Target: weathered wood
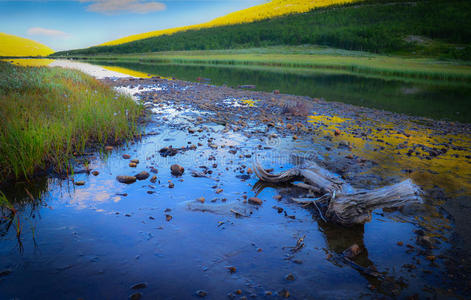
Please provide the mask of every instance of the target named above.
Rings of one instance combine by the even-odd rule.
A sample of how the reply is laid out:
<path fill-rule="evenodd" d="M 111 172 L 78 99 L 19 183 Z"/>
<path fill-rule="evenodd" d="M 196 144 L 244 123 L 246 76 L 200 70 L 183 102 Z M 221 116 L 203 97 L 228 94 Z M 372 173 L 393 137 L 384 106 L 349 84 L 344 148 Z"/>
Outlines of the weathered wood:
<path fill-rule="evenodd" d="M 278 174 L 270 174 L 255 160 L 253 170 L 260 180 L 272 183 L 284 183 L 291 182 L 295 180 L 303 180 L 305 183 L 295 184 L 299 187 L 307 189 L 321 196 L 318 198 L 298 198 L 293 200 L 299 203 L 316 205 L 322 218 L 330 222 L 341 224 L 345 226 L 351 226 L 357 224 L 362 224 L 371 220 L 371 212 L 376 209 L 383 208 L 399 207 L 413 203 L 421 203 L 421 189 L 409 179 L 393 185 L 371 190 L 358 190 L 334 174 L 312 162 L 306 167 L 300 168 L 294 168 Z"/>

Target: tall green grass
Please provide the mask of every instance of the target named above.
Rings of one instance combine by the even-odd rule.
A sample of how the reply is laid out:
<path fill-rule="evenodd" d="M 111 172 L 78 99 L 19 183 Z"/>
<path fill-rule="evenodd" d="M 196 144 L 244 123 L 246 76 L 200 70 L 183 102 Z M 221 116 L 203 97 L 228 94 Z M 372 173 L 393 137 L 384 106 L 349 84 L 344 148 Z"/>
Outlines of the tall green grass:
<path fill-rule="evenodd" d="M 116 144 L 138 133 L 137 121 L 142 109 L 128 97 L 116 94 L 113 90 L 89 76 L 77 71 L 44 67 L 20 67 L 0 62 L 0 183 L 10 179 L 28 178 L 37 171 L 52 168 L 59 172 L 67 172 L 70 160 L 75 152 L 83 152 L 87 146 L 95 145 Z"/>

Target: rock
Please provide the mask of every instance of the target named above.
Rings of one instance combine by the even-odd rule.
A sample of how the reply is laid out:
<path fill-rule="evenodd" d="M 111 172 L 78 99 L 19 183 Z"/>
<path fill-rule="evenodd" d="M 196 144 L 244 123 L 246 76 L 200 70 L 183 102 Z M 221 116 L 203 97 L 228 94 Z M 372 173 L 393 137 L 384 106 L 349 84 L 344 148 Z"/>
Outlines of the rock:
<path fill-rule="evenodd" d="M 156 168 L 152 167 L 151 166 L 150 170 L 152 173 L 157 174 L 158 172 L 158 170 Z"/>
<path fill-rule="evenodd" d="M 136 181 L 136 177 L 132 176 L 117 176 L 116 178 L 119 182 L 129 184 L 134 183 Z"/>
<path fill-rule="evenodd" d="M 264 202 L 260 199 L 256 197 L 250 197 L 248 200 L 249 203 L 257 205 L 262 205 L 263 203 Z"/>
<path fill-rule="evenodd" d="M 113 146 L 105 146 L 105 151 L 112 151 L 113 150 Z"/>
<path fill-rule="evenodd" d="M 195 294 L 200 297 L 204 297 L 207 296 L 208 293 L 206 291 L 202 290 L 197 290 Z"/>
<path fill-rule="evenodd" d="M 278 200 L 276 201 L 280 201 L 282 198 L 282 196 L 280 195 L 276 195 L 272 197 L 274 198 L 272 199 Z"/>
<path fill-rule="evenodd" d="M 223 192 L 223 189 L 218 189 L 214 192 L 217 194 L 219 194 Z"/>
<path fill-rule="evenodd" d="M 78 186 L 82 186 L 85 185 L 85 181 L 77 181 L 73 183 Z"/>
<path fill-rule="evenodd" d="M 12 273 L 13 272 L 9 269 L 5 269 L 5 270 L 0 271 L 0 277 L 6 276 Z"/>
<path fill-rule="evenodd" d="M 132 300 L 140 300 L 142 297 L 142 293 L 138 292 L 135 293 L 129 296 L 129 299 Z"/>
<path fill-rule="evenodd" d="M 203 203 L 205 202 L 205 198 L 204 197 L 200 197 L 196 199 L 198 201 L 202 203 Z"/>
<path fill-rule="evenodd" d="M 131 162 L 132 163 L 138 164 L 139 162 L 139 160 L 137 159 L 132 159 Z"/>
<path fill-rule="evenodd" d="M 143 282 L 135 284 L 130 288 L 134 290 L 146 288 L 147 287 L 147 283 Z"/>
<path fill-rule="evenodd" d="M 173 156 L 175 156 L 178 152 L 178 150 L 173 148 L 171 147 L 173 146 L 168 146 L 170 147 L 165 147 L 160 149 L 159 152 L 162 157 Z"/>
<path fill-rule="evenodd" d="M 292 281 L 296 280 L 295 279 L 295 276 L 291 273 L 290 273 L 285 276 L 285 280 Z"/>
<path fill-rule="evenodd" d="M 228 269 L 230 273 L 235 273 L 236 272 L 236 268 L 233 266 L 228 266 L 227 269 Z"/>
<path fill-rule="evenodd" d="M 339 129 L 335 129 L 334 134 L 336 136 L 340 135 L 341 133 Z"/>
<path fill-rule="evenodd" d="M 290 296 L 290 294 L 288 290 L 284 289 L 280 291 L 279 294 L 281 297 L 285 298 L 289 298 Z"/>
<path fill-rule="evenodd" d="M 95 176 L 99 175 L 99 171 L 96 171 L 96 170 L 91 173 Z"/>
<path fill-rule="evenodd" d="M 171 220 L 172 220 L 173 217 L 171 215 L 167 214 L 165 215 L 166 219 L 167 222 Z"/>
<path fill-rule="evenodd" d="M 130 164 L 129 162 L 129 167 L 135 167 L 133 168 L 137 167 L 137 164 L 132 162 Z"/>
<path fill-rule="evenodd" d="M 251 174 L 253 174 L 253 170 L 250 168 L 248 168 L 246 172 L 246 173 L 250 175 Z"/>
<path fill-rule="evenodd" d="M 418 244 L 424 247 L 429 249 L 433 248 L 433 240 L 428 236 L 423 236 L 419 235 L 418 237 L 417 235 L 417 244 Z"/>
<path fill-rule="evenodd" d="M 144 171 L 143 171 L 139 173 L 134 176 L 139 180 L 144 180 L 148 178 L 150 176 L 148 172 Z"/>
<path fill-rule="evenodd" d="M 157 180 L 157 176 L 154 175 L 150 180 L 151 183 L 155 183 Z"/>
<path fill-rule="evenodd" d="M 123 154 L 122 157 L 124 159 L 130 159 L 131 156 L 127 154 Z"/>
<path fill-rule="evenodd" d="M 171 173 L 172 175 L 177 176 L 181 176 L 184 172 L 184 168 L 181 166 L 177 164 L 175 164 L 170 167 Z"/>
<path fill-rule="evenodd" d="M 170 181 L 169 182 L 168 188 L 169 187 L 170 188 L 174 188 L 174 183 Z"/>
<path fill-rule="evenodd" d="M 354 244 L 348 248 L 344 252 L 343 250 L 343 255 L 348 258 L 351 259 L 359 255 L 362 251 L 359 245 L 355 244 Z"/>

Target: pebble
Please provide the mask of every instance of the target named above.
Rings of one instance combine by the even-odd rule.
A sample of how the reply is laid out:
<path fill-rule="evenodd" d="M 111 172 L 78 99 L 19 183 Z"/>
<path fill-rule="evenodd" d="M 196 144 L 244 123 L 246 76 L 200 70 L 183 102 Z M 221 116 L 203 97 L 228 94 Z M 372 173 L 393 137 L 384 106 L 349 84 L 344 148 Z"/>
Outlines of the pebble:
<path fill-rule="evenodd" d="M 196 290 L 196 295 L 200 297 L 203 297 L 207 296 L 208 293 L 206 291 L 202 290 L 198 290 L 197 292 Z"/>
<path fill-rule="evenodd" d="M 126 159 L 130 159 L 131 156 L 127 154 L 123 154 L 122 157 L 122 158 Z"/>
<path fill-rule="evenodd" d="M 76 180 L 75 185 L 80 186 L 81 186 L 85 185 L 85 181 L 77 181 Z"/>
<path fill-rule="evenodd" d="M 248 200 L 249 203 L 257 205 L 262 205 L 263 203 L 264 202 L 260 199 L 256 197 L 250 197 Z"/>
<path fill-rule="evenodd" d="M 136 177 L 132 176 L 117 176 L 116 178 L 119 182 L 128 184 L 133 183 L 136 181 Z"/>
<path fill-rule="evenodd" d="M 143 282 L 135 284 L 130 288 L 134 290 L 146 288 L 147 287 L 147 283 Z"/>
<path fill-rule="evenodd" d="M 142 293 L 138 292 L 135 293 L 129 296 L 129 299 L 132 300 L 138 300 L 142 298 Z"/>
<path fill-rule="evenodd" d="M 139 180 L 144 180 L 148 178 L 150 176 L 148 172 L 144 171 L 143 171 L 139 173 L 134 176 Z"/>
<path fill-rule="evenodd" d="M 91 173 L 95 176 L 99 175 L 99 171 L 96 171 L 96 170 Z"/>
<path fill-rule="evenodd" d="M 177 176 L 181 176 L 184 172 L 184 168 L 181 166 L 177 164 L 173 164 L 170 168 L 171 172 L 172 175 Z"/>
<path fill-rule="evenodd" d="M 289 281 L 293 281 L 295 280 L 295 276 L 291 273 L 290 273 L 285 276 L 285 280 Z"/>

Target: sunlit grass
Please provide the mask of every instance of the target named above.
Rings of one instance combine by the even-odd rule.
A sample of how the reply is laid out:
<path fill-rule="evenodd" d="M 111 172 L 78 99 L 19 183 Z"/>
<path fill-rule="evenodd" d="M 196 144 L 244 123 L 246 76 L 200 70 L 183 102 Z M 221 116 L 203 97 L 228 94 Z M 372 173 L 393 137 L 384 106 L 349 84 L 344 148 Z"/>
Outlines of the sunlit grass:
<path fill-rule="evenodd" d="M 110 88 L 92 78 L 78 71 L 44 67 L 20 67 L 0 62 L 0 119 L 2 120 L 0 130 L 0 182 L 9 179 L 26 177 L 27 178 L 39 170 L 46 170 L 51 167 L 60 172 L 69 172 L 69 162 L 74 152 L 83 152 L 85 148 L 93 144 L 115 144 L 138 133 L 136 122 L 141 110 L 129 97 L 118 95 Z"/>
<path fill-rule="evenodd" d="M 170 35 L 177 32 L 205 28 L 246 23 L 262 20 L 293 13 L 304 13 L 316 8 L 327 7 L 325 6 L 346 4 L 361 1 L 359 0 L 273 0 L 267 3 L 255 6 L 242 10 L 234 12 L 205 23 L 194 25 L 155 31 L 139 34 L 129 36 L 101 44 L 98 46 L 104 46 L 117 45 L 130 42 L 137 40 L 164 35 Z"/>
<path fill-rule="evenodd" d="M 3 56 L 46 56 L 53 53 L 54 51 L 48 47 L 32 40 L 27 39 L 16 36 L 3 33 L 0 32 L 0 57 Z"/>

